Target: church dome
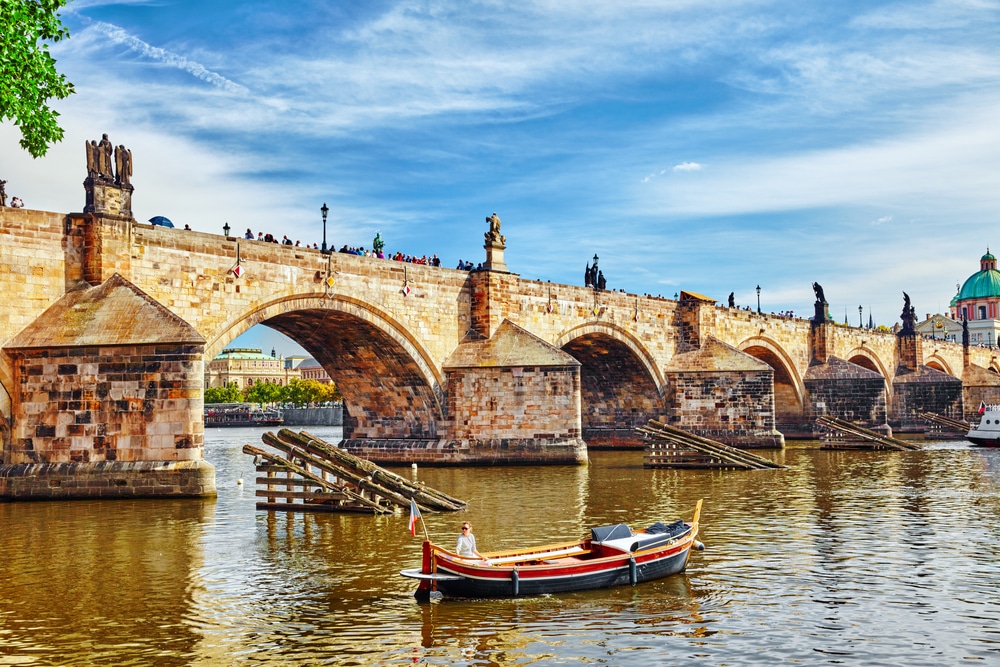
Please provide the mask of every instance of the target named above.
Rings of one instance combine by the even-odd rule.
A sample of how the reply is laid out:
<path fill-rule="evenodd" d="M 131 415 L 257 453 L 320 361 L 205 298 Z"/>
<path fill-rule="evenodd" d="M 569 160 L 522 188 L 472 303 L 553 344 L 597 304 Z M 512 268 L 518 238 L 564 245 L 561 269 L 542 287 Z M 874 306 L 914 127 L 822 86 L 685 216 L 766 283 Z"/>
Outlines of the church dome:
<path fill-rule="evenodd" d="M 976 299 L 1000 297 L 1000 272 L 996 267 L 996 259 L 988 250 L 981 258 L 981 270 L 968 278 L 962 286 L 954 302 Z"/>

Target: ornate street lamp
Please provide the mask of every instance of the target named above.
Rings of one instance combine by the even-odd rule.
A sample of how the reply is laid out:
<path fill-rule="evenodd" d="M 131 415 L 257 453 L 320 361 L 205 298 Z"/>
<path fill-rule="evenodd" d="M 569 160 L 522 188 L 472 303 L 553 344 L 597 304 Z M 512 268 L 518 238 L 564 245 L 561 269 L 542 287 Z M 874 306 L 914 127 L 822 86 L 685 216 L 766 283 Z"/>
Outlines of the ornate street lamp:
<path fill-rule="evenodd" d="M 324 201 L 324 203 L 320 210 L 322 215 L 323 225 L 323 240 L 321 250 L 322 254 L 328 254 L 329 250 L 328 252 L 326 237 L 326 229 L 327 217 L 329 209 Z"/>
<path fill-rule="evenodd" d="M 863 328 L 863 320 L 862 318 L 863 308 L 860 304 L 858 308 L 859 314 L 859 328 Z"/>
<path fill-rule="evenodd" d="M 761 288 L 758 283 L 758 286 L 756 287 L 757 301 L 757 310 L 758 314 L 761 314 L 760 299 Z"/>
<path fill-rule="evenodd" d="M 228 238 L 230 234 L 231 229 L 227 222 L 226 222 L 223 227 L 224 236 Z"/>

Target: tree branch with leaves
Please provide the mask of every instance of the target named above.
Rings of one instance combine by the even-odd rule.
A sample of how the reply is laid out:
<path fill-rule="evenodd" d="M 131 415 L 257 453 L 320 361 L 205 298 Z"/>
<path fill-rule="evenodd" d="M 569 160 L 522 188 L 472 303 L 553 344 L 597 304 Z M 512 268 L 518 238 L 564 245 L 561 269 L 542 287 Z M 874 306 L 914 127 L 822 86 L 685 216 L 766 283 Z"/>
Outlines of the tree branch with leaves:
<path fill-rule="evenodd" d="M 51 144 L 63 140 L 63 130 L 57 123 L 58 113 L 48 106 L 49 99 L 63 99 L 75 92 L 73 85 L 61 74 L 56 71 L 56 60 L 50 55 L 48 42 L 54 43 L 69 37 L 69 31 L 62 25 L 58 10 L 66 4 L 66 0 L 0 0 L 0 121 L 11 120 L 20 128 L 22 136 L 20 146 L 35 158 L 44 156 Z"/>

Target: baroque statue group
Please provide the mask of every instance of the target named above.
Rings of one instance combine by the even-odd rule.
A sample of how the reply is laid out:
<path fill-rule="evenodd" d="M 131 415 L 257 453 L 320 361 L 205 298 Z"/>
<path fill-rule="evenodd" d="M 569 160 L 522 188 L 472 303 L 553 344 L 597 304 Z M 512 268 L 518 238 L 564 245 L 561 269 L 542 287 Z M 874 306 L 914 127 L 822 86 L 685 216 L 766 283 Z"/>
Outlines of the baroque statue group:
<path fill-rule="evenodd" d="M 88 176 L 117 184 L 121 186 L 130 185 L 130 180 L 132 173 L 132 153 L 122 145 L 114 147 L 105 132 L 101 141 L 92 140 L 85 143 L 87 159 Z"/>

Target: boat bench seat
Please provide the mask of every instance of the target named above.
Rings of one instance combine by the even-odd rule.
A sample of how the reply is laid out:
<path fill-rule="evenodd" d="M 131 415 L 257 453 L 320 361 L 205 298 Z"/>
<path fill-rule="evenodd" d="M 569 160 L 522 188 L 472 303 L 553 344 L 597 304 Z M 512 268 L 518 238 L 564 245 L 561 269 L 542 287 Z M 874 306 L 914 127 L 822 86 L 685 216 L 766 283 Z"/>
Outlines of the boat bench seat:
<path fill-rule="evenodd" d="M 530 555 L 530 559 L 545 562 L 555 559 L 564 560 L 568 557 L 582 556 L 590 553 L 590 551 L 575 546 L 569 548 L 538 553 Z M 491 557 L 490 560 L 493 564 L 507 564 L 525 560 L 527 558 L 523 555 L 518 556 L 500 557 Z"/>

